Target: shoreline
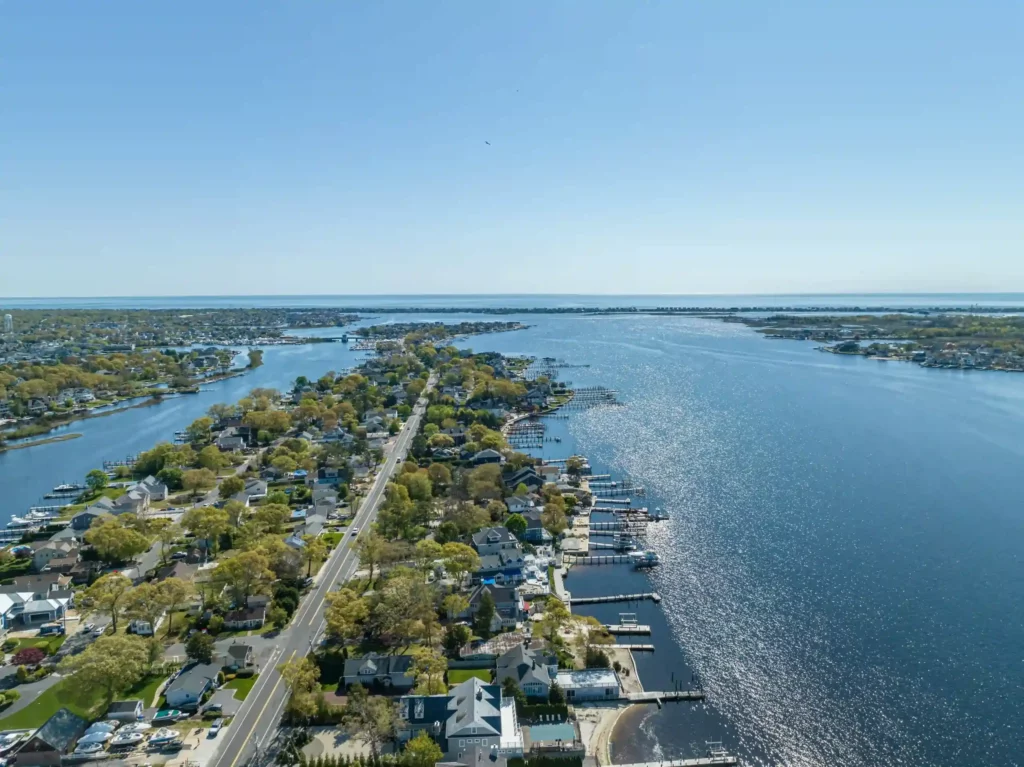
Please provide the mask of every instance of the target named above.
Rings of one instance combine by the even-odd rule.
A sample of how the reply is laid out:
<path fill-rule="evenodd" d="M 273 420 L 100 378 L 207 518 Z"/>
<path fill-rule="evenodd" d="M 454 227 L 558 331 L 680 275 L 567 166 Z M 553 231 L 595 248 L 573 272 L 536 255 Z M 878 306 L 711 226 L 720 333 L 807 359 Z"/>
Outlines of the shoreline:
<path fill-rule="evenodd" d="M 72 434 L 58 435 L 47 437 L 41 439 L 18 443 L 11 445 L 0 445 L 0 453 L 21 449 L 34 447 L 52 443 L 68 441 L 82 437 L 83 433 L 70 433 Z"/>

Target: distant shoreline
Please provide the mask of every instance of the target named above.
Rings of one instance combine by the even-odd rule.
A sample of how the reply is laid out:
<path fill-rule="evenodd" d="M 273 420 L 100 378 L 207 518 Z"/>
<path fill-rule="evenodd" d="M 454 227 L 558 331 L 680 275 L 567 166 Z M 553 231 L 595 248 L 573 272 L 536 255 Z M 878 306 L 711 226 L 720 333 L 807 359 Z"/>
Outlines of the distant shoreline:
<path fill-rule="evenodd" d="M 39 446 L 47 444 L 72 440 L 82 437 L 83 433 L 73 433 L 69 434 L 52 436 L 36 440 L 7 445 L 0 445 L 0 453 L 15 450 Z"/>

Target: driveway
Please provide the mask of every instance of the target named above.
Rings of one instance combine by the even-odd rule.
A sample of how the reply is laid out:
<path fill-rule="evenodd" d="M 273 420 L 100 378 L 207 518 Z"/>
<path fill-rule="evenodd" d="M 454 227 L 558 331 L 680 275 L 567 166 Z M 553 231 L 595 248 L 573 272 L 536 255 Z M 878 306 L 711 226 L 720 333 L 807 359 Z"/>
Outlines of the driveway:
<path fill-rule="evenodd" d="M 43 679 L 32 683 L 14 686 L 14 680 L 13 675 L 16 671 L 16 667 L 4 666 L 0 686 L 4 689 L 8 689 L 7 685 L 11 683 L 11 688 L 17 690 L 21 697 L 9 706 L 4 709 L 0 717 L 6 717 L 26 707 L 37 699 L 39 695 L 62 680 L 61 676 L 55 673 L 51 674 Z"/>

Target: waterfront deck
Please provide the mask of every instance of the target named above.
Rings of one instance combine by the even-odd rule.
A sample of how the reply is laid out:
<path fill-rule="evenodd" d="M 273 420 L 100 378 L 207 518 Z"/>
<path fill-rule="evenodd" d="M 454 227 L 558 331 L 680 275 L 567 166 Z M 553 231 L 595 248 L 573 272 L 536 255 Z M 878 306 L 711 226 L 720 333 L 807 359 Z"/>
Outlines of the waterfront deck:
<path fill-rule="evenodd" d="M 706 694 L 701 690 L 678 690 L 676 691 L 647 691 L 635 693 L 625 693 L 622 697 L 633 703 L 656 703 L 660 705 L 664 702 L 671 701 L 690 701 L 703 700 Z"/>
<path fill-rule="evenodd" d="M 650 600 L 656 603 L 660 603 L 661 599 L 660 595 L 656 592 L 648 592 L 644 593 L 622 594 L 591 597 L 570 598 L 570 605 L 578 605 L 619 602 L 637 602 L 646 600 Z"/>
<path fill-rule="evenodd" d="M 603 628 L 609 633 L 617 635 L 648 635 L 652 633 L 651 626 L 644 624 L 604 624 Z"/>
<path fill-rule="evenodd" d="M 715 756 L 661 761 L 660 762 L 634 763 L 619 765 L 614 767 L 720 767 L 728 765 L 738 765 L 738 757 L 727 755 Z"/>

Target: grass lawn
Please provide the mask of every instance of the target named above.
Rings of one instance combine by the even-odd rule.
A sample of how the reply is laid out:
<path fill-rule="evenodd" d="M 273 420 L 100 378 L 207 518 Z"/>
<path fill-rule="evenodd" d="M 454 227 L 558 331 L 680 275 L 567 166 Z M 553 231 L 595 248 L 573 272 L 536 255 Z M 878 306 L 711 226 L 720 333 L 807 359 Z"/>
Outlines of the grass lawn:
<path fill-rule="evenodd" d="M 18 646 L 15 651 L 31 647 L 38 648 L 46 651 L 48 655 L 53 655 L 59 649 L 66 639 L 66 636 L 47 636 L 41 637 L 22 638 L 17 640 Z"/>
<path fill-rule="evenodd" d="M 238 677 L 226 683 L 223 688 L 235 690 L 234 697 L 239 700 L 245 700 L 251 690 L 255 684 L 259 675 L 257 674 L 250 677 Z"/>
<path fill-rule="evenodd" d="M 8 559 L 0 565 L 0 578 L 4 579 L 11 578 L 28 573 L 31 569 L 32 565 L 32 560 L 30 557 L 26 558 L 13 557 Z"/>
<path fill-rule="evenodd" d="M 449 669 L 447 673 L 449 685 L 456 685 L 474 677 L 479 679 L 486 683 L 490 683 L 492 673 L 490 669 Z"/>
<path fill-rule="evenodd" d="M 65 707 L 77 714 L 86 718 L 95 718 L 103 713 L 104 703 L 101 690 L 88 691 L 83 694 L 75 690 L 74 679 L 68 678 L 62 680 L 39 695 L 31 704 L 9 716 L 0 719 L 0 729 L 32 729 L 40 726 L 60 708 Z M 145 678 L 121 697 L 125 699 L 140 698 L 148 694 L 151 702 L 157 686 L 167 677 L 161 676 L 151 676 Z M 148 706 L 148 700 L 143 703 Z"/>

